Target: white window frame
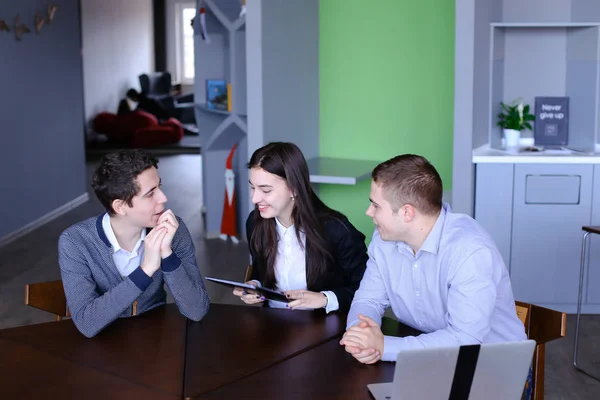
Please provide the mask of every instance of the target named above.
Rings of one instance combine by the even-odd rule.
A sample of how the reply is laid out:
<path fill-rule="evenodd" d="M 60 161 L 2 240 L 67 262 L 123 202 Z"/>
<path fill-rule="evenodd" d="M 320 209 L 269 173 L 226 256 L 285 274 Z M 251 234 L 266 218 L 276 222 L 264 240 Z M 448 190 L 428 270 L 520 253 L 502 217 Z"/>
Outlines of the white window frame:
<path fill-rule="evenodd" d="M 183 34 L 184 24 L 189 24 L 191 21 L 183 21 L 183 17 L 182 14 L 184 9 L 189 8 L 196 9 L 196 2 L 178 2 L 174 4 L 175 8 L 175 21 L 176 33 L 175 37 L 176 41 L 176 73 L 177 79 L 181 84 L 190 85 L 194 84 L 194 79 L 185 78 L 184 73 L 184 65 L 185 63 L 183 59 L 184 55 L 184 32 Z"/>

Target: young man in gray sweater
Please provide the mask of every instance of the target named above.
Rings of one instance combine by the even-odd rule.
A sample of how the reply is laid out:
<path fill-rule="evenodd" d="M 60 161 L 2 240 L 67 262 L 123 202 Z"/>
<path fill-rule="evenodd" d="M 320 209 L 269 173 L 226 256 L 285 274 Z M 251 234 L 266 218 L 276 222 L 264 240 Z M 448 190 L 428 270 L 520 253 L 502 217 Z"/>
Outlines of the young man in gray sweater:
<path fill-rule="evenodd" d="M 204 317 L 209 308 L 210 301 L 195 259 L 195 249 L 188 230 L 182 220 L 165 207 L 167 198 L 161 189 L 161 181 L 157 170 L 158 161 L 155 157 L 138 150 L 115 153 L 104 156 L 94 173 L 92 186 L 98 199 L 108 211 L 104 214 L 87 219 L 72 226 L 62 233 L 59 240 L 59 263 L 67 301 L 74 323 L 81 333 L 87 337 L 93 337 L 117 318 L 136 315 L 166 303 L 166 293 L 163 286 L 166 282 L 180 311 L 185 317 L 197 321 Z"/>

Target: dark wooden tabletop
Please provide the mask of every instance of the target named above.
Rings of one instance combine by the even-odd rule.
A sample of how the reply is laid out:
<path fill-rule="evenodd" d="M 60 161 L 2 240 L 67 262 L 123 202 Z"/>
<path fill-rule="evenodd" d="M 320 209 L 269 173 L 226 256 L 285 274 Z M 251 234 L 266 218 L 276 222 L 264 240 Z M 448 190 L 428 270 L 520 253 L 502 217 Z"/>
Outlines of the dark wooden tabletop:
<path fill-rule="evenodd" d="M 132 383 L 139 384 L 160 392 L 175 395 L 181 398 L 183 391 L 183 376 L 185 345 L 185 332 L 186 318 L 181 315 L 176 306 L 172 304 L 149 311 L 134 318 L 119 319 L 99 333 L 96 337 L 89 339 L 82 335 L 70 320 L 0 330 L 0 339 L 8 339 L 27 345 L 56 357 L 71 361 L 115 376 L 121 377 Z M 1 366 L 6 364 L 0 360 Z"/>
<path fill-rule="evenodd" d="M 117 320 L 92 339 L 85 338 L 70 320 L 0 330 L 1 351 L 0 374 L 2 381 L 14 377 L 15 385 L 0 383 L 0 399 L 11 398 L 17 392 L 22 397 L 61 393 L 57 398 L 94 398 L 116 393 L 132 393 L 129 398 L 161 399 L 194 397 L 241 379 L 331 340 L 339 340 L 345 329 L 345 316 L 334 313 L 327 315 L 322 311 L 300 311 L 214 304 L 205 318 L 199 322 L 189 321 L 181 315 L 174 303 L 131 318 Z M 74 382 L 70 376 L 76 376 L 78 383 L 72 388 Z"/>
<path fill-rule="evenodd" d="M 155 391 L 144 386 L 133 383 L 127 379 L 100 371 L 62 358 L 56 357 L 42 350 L 10 340 L 0 339 L 0 399 L 71 399 L 102 400 L 116 398 L 154 400 L 180 400 L 180 396 Z"/>
<path fill-rule="evenodd" d="M 199 400 L 218 399 L 231 399 L 235 398 L 268 400 L 273 399 L 325 399 L 329 400 L 338 399 L 370 399 L 367 384 L 382 382 L 389 382 L 393 381 L 394 363 L 380 362 L 373 365 L 365 365 L 358 362 L 339 345 L 338 340 L 332 340 L 238 381 L 223 386 L 218 389 L 195 398 Z"/>
<path fill-rule="evenodd" d="M 187 345 L 185 367 L 185 398 L 193 398 L 257 372 L 288 358 L 333 339 L 340 338 L 345 330 L 345 315 L 334 313 L 327 315 L 322 311 L 293 311 L 285 309 L 273 309 L 262 307 L 247 307 L 220 305 L 217 310 L 212 310 L 201 322 L 188 321 L 187 332 Z"/>
<path fill-rule="evenodd" d="M 394 364 L 389 362 L 367 367 L 357 362 L 338 343 L 345 329 L 346 316 L 338 313 L 326 314 L 322 311 L 301 311 L 215 304 L 201 322 L 193 322 L 183 317 L 173 303 L 132 318 L 117 320 L 94 338 L 88 339 L 78 332 L 71 320 L 0 330 L 0 399 L 25 398 L 97 399 L 112 398 L 175 399 L 260 398 L 367 398 L 366 384 L 392 380 Z M 382 326 L 384 333 L 401 336 L 419 332 L 388 320 Z"/>
<path fill-rule="evenodd" d="M 388 362 L 381 362 L 371 365 L 365 365 L 358 362 L 339 345 L 339 338 L 327 342 L 240 380 L 224 386 L 216 390 L 197 397 L 198 400 L 238 398 L 267 400 L 274 399 L 322 399 L 326 400 L 343 399 L 372 399 L 367 388 L 369 383 L 392 382 L 396 363 Z M 418 335 L 420 332 L 409 327 L 394 322 L 387 319 L 382 327 L 384 334 L 398 336 Z"/>

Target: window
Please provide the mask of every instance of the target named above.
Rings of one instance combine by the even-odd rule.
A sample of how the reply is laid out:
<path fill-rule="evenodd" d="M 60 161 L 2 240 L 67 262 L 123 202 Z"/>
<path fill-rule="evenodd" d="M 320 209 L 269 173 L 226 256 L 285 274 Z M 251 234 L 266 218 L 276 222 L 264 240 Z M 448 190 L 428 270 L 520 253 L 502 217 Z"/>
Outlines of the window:
<path fill-rule="evenodd" d="M 191 21 L 196 15 L 195 3 L 180 3 L 176 5 L 177 25 L 177 70 L 178 80 L 185 84 L 189 84 L 193 83 L 195 74 L 194 59 L 194 31 L 191 25 Z"/>

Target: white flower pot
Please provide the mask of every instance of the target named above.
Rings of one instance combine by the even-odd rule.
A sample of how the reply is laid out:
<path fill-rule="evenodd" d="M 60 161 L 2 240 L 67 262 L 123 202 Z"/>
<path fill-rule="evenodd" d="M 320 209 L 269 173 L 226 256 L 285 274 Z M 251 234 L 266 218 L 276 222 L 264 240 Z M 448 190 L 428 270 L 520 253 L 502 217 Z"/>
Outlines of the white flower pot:
<path fill-rule="evenodd" d="M 519 152 L 520 135 L 520 131 L 512 129 L 505 129 L 503 130 L 505 141 L 505 147 L 507 151 L 515 152 Z"/>

